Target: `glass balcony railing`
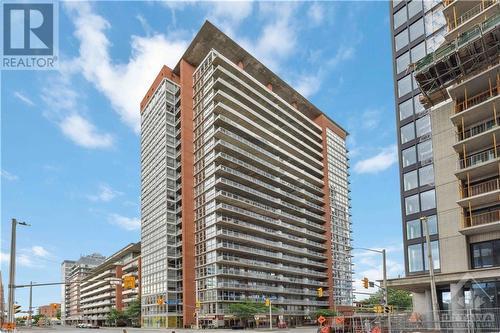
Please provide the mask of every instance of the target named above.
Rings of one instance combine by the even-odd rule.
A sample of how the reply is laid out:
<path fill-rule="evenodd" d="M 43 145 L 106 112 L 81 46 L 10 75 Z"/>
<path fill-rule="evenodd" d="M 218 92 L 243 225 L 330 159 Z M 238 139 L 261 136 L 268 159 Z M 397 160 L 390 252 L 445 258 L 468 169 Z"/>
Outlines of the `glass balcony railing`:
<path fill-rule="evenodd" d="M 473 185 L 466 187 L 465 186 L 462 190 L 462 198 L 467 198 L 499 190 L 500 190 L 500 178 L 495 178 L 497 179 L 488 180 L 488 181 Z"/>
<path fill-rule="evenodd" d="M 488 100 L 498 95 L 498 91 L 497 86 L 496 84 L 494 89 L 489 89 L 481 92 L 469 98 L 460 101 L 456 103 L 455 108 L 455 113 L 458 113 L 464 111 Z"/>
<path fill-rule="evenodd" d="M 464 228 L 468 228 L 473 227 L 484 225 L 491 223 L 498 222 L 500 221 L 500 210 L 493 210 L 495 211 L 484 212 L 486 213 L 474 214 L 466 215 L 464 219 Z"/>
<path fill-rule="evenodd" d="M 484 1 L 481 1 L 475 6 L 470 9 L 461 15 L 456 17 L 456 19 L 450 21 L 449 29 L 450 31 L 460 26 L 468 21 L 475 16 L 479 14 L 495 4 L 498 3 L 498 0 L 486 0 L 488 1 L 482 0 Z"/>
<path fill-rule="evenodd" d="M 494 147 L 491 148 L 486 150 L 478 153 L 473 154 L 465 158 L 459 160 L 459 169 L 463 169 L 482 164 L 489 161 L 497 158 L 499 151 L 499 147 L 493 148 Z"/>

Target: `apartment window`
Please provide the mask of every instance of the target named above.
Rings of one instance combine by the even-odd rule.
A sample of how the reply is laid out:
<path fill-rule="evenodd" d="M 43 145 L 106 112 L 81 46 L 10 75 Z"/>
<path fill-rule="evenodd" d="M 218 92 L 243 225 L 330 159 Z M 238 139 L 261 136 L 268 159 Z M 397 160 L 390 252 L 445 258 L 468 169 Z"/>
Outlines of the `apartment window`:
<path fill-rule="evenodd" d="M 403 120 L 413 115 L 413 110 L 412 99 L 410 99 L 405 101 L 400 104 L 399 105 L 400 120 Z"/>
<path fill-rule="evenodd" d="M 408 246 L 408 267 L 410 272 L 418 272 L 423 271 L 424 268 L 423 259 L 422 244 L 416 244 Z"/>
<path fill-rule="evenodd" d="M 424 107 L 420 102 L 420 97 L 423 95 L 419 94 L 421 95 L 414 96 L 413 98 L 415 109 L 415 113 L 417 114 L 422 112 L 426 109 Z"/>
<path fill-rule="evenodd" d="M 423 7 L 422 6 L 422 1 L 420 0 L 412 0 L 407 4 L 408 10 L 408 14 L 409 18 L 413 17 L 421 11 Z"/>
<path fill-rule="evenodd" d="M 430 116 L 428 115 L 416 120 L 415 125 L 416 123 L 416 133 L 417 137 L 420 137 L 426 134 L 431 132 L 431 127 Z"/>
<path fill-rule="evenodd" d="M 406 226 L 407 238 L 408 240 L 422 237 L 420 221 L 418 218 L 417 220 L 415 220 L 407 221 Z"/>
<path fill-rule="evenodd" d="M 398 83 L 398 96 L 401 97 L 411 92 L 412 90 L 412 78 L 411 74 L 410 74 L 397 81 L 399 82 Z"/>
<path fill-rule="evenodd" d="M 406 215 L 414 214 L 419 212 L 419 199 L 418 195 L 412 195 L 414 196 L 406 197 L 405 200 L 405 209 Z"/>
<path fill-rule="evenodd" d="M 429 140 L 418 144 L 417 148 L 418 152 L 418 159 L 420 162 L 428 160 L 432 158 L 432 142 L 433 141 Z"/>
<path fill-rule="evenodd" d="M 439 31 L 434 34 L 431 38 L 427 39 L 427 48 L 428 53 L 434 52 L 443 42 L 444 40 L 444 36 L 446 32 L 446 29 L 440 29 Z"/>
<path fill-rule="evenodd" d="M 415 139 L 415 129 L 414 124 L 413 122 L 401 127 L 401 143 L 403 144 L 412 140 Z"/>
<path fill-rule="evenodd" d="M 432 257 L 433 267 L 435 269 L 440 269 L 440 264 L 439 241 L 430 241 Z M 428 266 L 427 249 L 427 245 L 425 242 L 423 245 L 424 249 L 423 253 L 424 257 L 424 270 L 428 270 L 430 268 L 426 267 Z"/>
<path fill-rule="evenodd" d="M 410 63 L 410 54 L 411 53 L 407 52 L 405 53 L 396 59 L 396 63 L 397 71 L 398 74 L 405 71 Z"/>
<path fill-rule="evenodd" d="M 403 178 L 404 182 L 404 190 L 407 191 L 415 188 L 418 187 L 418 181 L 417 172 L 416 170 L 404 174 Z"/>
<path fill-rule="evenodd" d="M 411 147 L 406 149 L 402 151 L 402 161 L 403 167 L 406 167 L 412 165 L 416 163 L 416 147 L 414 146 Z"/>
<path fill-rule="evenodd" d="M 415 63 L 426 55 L 425 45 L 425 41 L 424 41 L 419 44 L 411 48 L 413 49 L 410 50 L 411 56 L 411 60 L 414 64 Z"/>
<path fill-rule="evenodd" d="M 419 185 L 422 186 L 426 185 L 430 185 L 434 183 L 434 173 L 433 166 L 432 164 L 421 168 L 418 170 L 419 176 Z"/>
<path fill-rule="evenodd" d="M 437 219 L 436 215 L 432 215 L 427 217 L 427 224 L 429 235 L 434 235 L 438 233 L 437 220 Z M 422 230 L 424 230 L 424 226 L 422 226 Z"/>
<path fill-rule="evenodd" d="M 415 40 L 419 37 L 424 34 L 424 23 L 423 18 L 421 18 L 410 26 L 409 30 L 410 34 L 410 41 L 414 41 Z"/>
<path fill-rule="evenodd" d="M 442 6 L 439 6 L 425 14 L 425 17 L 424 22 L 426 35 L 429 36 L 442 27 L 446 24 L 446 20 L 442 11 Z"/>
<path fill-rule="evenodd" d="M 425 0 L 424 2 L 423 0 L 423 5 L 424 9 L 426 12 L 435 7 L 436 5 L 441 4 L 441 1 L 439 0 Z"/>
<path fill-rule="evenodd" d="M 500 239 L 490 241 L 478 243 L 474 243 L 470 245 L 471 249 L 472 268 L 484 268 L 500 266 Z"/>
<path fill-rule="evenodd" d="M 436 206 L 435 194 L 435 190 L 431 190 L 424 192 L 420 193 L 421 210 L 423 211 L 431 209 L 434 209 Z"/>
<path fill-rule="evenodd" d="M 396 7 L 397 5 L 403 1 L 404 0 L 393 0 L 393 7 Z"/>
<path fill-rule="evenodd" d="M 404 7 L 395 13 L 394 14 L 394 29 L 396 29 L 401 26 L 401 25 L 407 21 L 407 16 L 406 7 Z"/>
<path fill-rule="evenodd" d="M 398 51 L 407 45 L 408 45 L 409 40 L 408 39 L 408 30 L 406 29 L 402 31 L 402 32 L 395 36 L 395 45 L 396 51 Z"/>

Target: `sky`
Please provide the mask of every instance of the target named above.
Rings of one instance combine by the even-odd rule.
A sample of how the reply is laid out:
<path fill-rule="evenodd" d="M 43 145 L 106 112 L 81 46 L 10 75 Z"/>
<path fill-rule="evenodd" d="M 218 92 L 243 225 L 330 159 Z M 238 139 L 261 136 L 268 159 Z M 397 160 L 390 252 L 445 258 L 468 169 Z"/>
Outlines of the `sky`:
<path fill-rule="evenodd" d="M 163 64 L 173 67 L 204 21 L 208 19 L 244 47 L 348 131 L 354 247 L 388 249 L 388 277 L 404 276 L 401 221 L 397 159 L 389 18 L 389 3 L 385 1 L 325 2 L 102 2 L 62 2 L 59 7 L 59 71 L 4 71 L 1 75 L 1 269 L 3 281 L 7 285 L 11 217 L 30 223 L 30 227 L 18 226 L 17 284 L 60 281 L 60 263 L 66 259 L 78 259 L 79 255 L 97 252 L 109 256 L 129 243 L 140 240 L 140 126 L 139 103 Z M 361 278 L 381 279 L 381 259 L 379 255 L 362 250 L 354 250 L 355 287 L 360 290 Z M 34 306 L 60 301 L 60 287 L 40 287 L 33 290 Z M 20 288 L 16 293 L 16 301 L 27 310 L 28 291 Z"/>

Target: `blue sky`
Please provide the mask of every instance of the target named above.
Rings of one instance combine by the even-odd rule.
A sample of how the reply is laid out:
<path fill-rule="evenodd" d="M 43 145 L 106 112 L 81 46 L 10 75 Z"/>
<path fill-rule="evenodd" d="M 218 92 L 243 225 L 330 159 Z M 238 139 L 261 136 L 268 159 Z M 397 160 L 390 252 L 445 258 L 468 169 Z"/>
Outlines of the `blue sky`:
<path fill-rule="evenodd" d="M 201 2 L 110 2 L 61 4 L 59 18 L 60 69 L 56 71 L 5 71 L 1 78 L 2 136 L 1 191 L 1 258 L 3 281 L 7 285 L 10 219 L 14 217 L 32 224 L 30 228 L 18 227 L 17 283 L 60 281 L 60 263 L 65 259 L 76 259 L 82 254 L 97 252 L 107 255 L 140 238 L 139 223 L 140 170 L 139 159 L 139 102 L 163 63 L 173 67 L 203 22 L 208 19 L 246 48 L 350 132 L 351 183 L 354 245 L 359 247 L 388 248 L 389 274 L 394 277 L 403 273 L 398 170 L 397 163 L 388 2 Z M 379 259 L 370 253 L 355 251 L 356 287 L 362 277 L 380 278 Z M 35 289 L 34 306 L 60 301 L 59 287 Z M 27 290 L 18 290 L 16 299 L 24 308 L 27 304 Z"/>

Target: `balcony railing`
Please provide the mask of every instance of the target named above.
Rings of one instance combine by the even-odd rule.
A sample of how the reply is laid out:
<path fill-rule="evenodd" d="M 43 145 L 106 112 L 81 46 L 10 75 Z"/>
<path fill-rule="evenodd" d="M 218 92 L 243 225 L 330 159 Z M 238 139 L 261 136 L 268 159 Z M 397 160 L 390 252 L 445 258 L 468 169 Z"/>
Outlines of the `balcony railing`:
<path fill-rule="evenodd" d="M 456 103 L 455 108 L 455 113 L 458 113 L 470 108 L 483 102 L 498 95 L 498 88 L 497 90 L 498 82 L 496 87 L 494 88 L 483 91 L 469 98 L 465 98 L 465 99 L 461 101 Z"/>
<path fill-rule="evenodd" d="M 471 197 L 482 194 L 492 192 L 498 190 L 500 190 L 500 179 L 496 178 L 488 181 L 473 185 L 468 187 L 464 187 L 462 190 L 462 198 L 466 198 Z"/>
<path fill-rule="evenodd" d="M 463 131 L 459 131 L 457 135 L 458 137 L 458 141 L 460 141 L 473 137 L 489 130 L 497 126 L 500 122 L 500 118 L 497 118 L 497 120 L 493 119 L 488 120 L 481 123 L 472 127 L 470 127 Z"/>
<path fill-rule="evenodd" d="M 483 225 L 500 221 L 500 210 L 494 210 L 496 211 L 485 212 L 487 213 L 474 214 L 466 215 L 464 219 L 464 228 L 468 228 Z"/>
<path fill-rule="evenodd" d="M 486 0 L 488 1 L 482 0 L 484 1 L 481 1 L 475 6 L 470 9 L 466 12 L 461 15 L 454 20 L 455 21 L 451 20 L 450 23 L 449 29 L 450 31 L 458 27 L 472 18 L 498 2 L 498 0 Z"/>
<path fill-rule="evenodd" d="M 500 147 L 493 148 L 493 147 L 489 149 L 478 153 L 473 154 L 469 156 L 464 159 L 460 159 L 459 164 L 459 168 L 462 169 L 470 167 L 487 162 L 494 159 L 498 156 L 499 148 Z"/>

